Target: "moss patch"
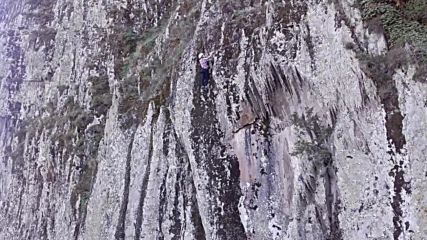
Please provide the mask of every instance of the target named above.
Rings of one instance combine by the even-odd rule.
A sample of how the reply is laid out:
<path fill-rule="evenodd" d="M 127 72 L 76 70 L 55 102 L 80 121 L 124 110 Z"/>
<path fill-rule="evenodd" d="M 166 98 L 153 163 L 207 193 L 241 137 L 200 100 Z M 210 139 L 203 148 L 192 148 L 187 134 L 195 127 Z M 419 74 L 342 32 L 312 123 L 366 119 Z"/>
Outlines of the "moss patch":
<path fill-rule="evenodd" d="M 113 53 L 116 59 L 115 66 L 115 74 L 116 78 L 119 82 L 119 88 L 120 96 L 118 109 L 121 128 L 124 130 L 137 126 L 145 116 L 150 102 L 154 102 L 156 107 L 155 111 L 158 112 L 161 106 L 165 104 L 170 94 L 170 87 L 172 80 L 176 75 L 176 69 L 189 39 L 194 31 L 195 25 L 193 19 L 197 11 L 193 11 L 195 7 L 181 8 L 183 18 L 179 21 L 171 20 L 171 11 L 177 7 L 172 4 L 165 11 L 157 21 L 157 24 L 150 23 L 138 28 L 133 19 L 129 18 L 126 13 L 119 10 L 111 11 L 110 14 L 119 24 L 109 38 L 110 46 L 114 46 Z M 160 45 L 161 51 L 155 51 L 154 49 L 156 42 Z M 164 34 L 167 30 L 168 34 Z"/>

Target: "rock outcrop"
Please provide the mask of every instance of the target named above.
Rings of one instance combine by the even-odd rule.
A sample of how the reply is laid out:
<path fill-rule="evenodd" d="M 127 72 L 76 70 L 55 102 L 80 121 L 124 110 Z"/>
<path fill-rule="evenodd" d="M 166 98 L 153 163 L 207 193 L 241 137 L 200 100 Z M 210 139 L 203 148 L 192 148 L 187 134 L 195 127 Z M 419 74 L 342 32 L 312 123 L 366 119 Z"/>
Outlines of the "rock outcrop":
<path fill-rule="evenodd" d="M 361 7 L 352 0 L 339 1 L 161 0 L 18 0 L 2 0 L 0 7 L 0 239 L 234 239 L 425 239 L 427 235 L 427 80 L 417 61 L 393 61 L 405 54 L 390 55 L 387 33 L 369 30 L 365 24 Z M 202 90 L 197 56 L 200 51 L 212 54 L 212 72 L 208 88 Z"/>

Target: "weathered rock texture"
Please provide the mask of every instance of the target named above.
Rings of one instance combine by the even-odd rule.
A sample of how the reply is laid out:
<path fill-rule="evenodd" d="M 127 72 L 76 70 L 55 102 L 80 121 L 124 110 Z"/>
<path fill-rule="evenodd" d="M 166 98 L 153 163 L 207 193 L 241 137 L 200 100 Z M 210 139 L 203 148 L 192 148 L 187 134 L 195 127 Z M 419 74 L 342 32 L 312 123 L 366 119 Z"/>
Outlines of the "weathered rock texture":
<path fill-rule="evenodd" d="M 351 1 L 206 0 L 1 0 L 0 6 L 0 239 L 351 239 L 427 239 L 427 84 L 413 79 L 416 69 L 412 64 L 399 66 L 382 79 L 380 74 L 371 72 L 352 45 L 372 57 L 388 51 L 386 40 L 382 34 L 369 32 L 364 26 L 359 8 Z M 209 90 L 201 90 L 197 55 L 200 51 L 211 52 L 214 62 Z"/>

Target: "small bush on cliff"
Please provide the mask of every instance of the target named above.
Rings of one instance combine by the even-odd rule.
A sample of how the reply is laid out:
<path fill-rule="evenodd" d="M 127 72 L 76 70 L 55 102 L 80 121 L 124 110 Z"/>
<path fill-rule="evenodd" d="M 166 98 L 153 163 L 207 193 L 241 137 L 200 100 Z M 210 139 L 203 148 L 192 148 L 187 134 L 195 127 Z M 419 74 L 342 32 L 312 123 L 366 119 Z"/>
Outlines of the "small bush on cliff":
<path fill-rule="evenodd" d="M 386 32 L 389 42 L 391 46 L 408 43 L 415 44 L 427 43 L 427 27 L 424 23 L 425 14 L 425 10 L 427 10 L 427 3 L 423 0 L 412 0 L 402 6 L 399 7 L 389 1 L 383 0 L 362 0 L 361 2 L 362 12 L 364 20 L 368 22 L 374 19 L 379 19 L 381 22 Z"/>
<path fill-rule="evenodd" d="M 413 79 L 420 81 L 426 81 L 427 57 L 427 2 L 424 0 L 410 0 L 405 3 L 401 1 L 373 0 L 360 0 L 359 2 L 362 12 L 363 17 L 368 26 L 371 30 L 378 31 L 385 34 L 390 50 L 396 49 L 405 50 L 404 55 L 407 56 L 404 64 L 410 63 L 416 66 L 417 70 Z M 393 71 L 397 66 L 389 64 L 389 71 Z"/>
<path fill-rule="evenodd" d="M 92 83 L 91 84 L 91 93 L 92 97 L 90 105 L 90 110 L 92 110 L 97 116 L 106 115 L 109 108 L 111 107 L 112 103 L 112 94 L 110 93 L 110 89 L 109 85 L 108 78 L 107 76 L 93 76 L 88 78 L 88 82 Z"/>
<path fill-rule="evenodd" d="M 330 160 L 332 155 L 328 147 L 328 143 L 334 128 L 329 125 L 325 125 L 321 123 L 319 117 L 315 114 L 313 114 L 313 110 L 309 109 L 305 115 L 304 114 L 300 116 L 298 114 L 294 113 L 291 118 L 291 122 L 295 127 L 299 134 L 299 138 L 296 143 L 294 151 L 290 154 L 293 156 L 303 155 L 306 154 L 310 160 L 322 161 L 326 162 Z"/>

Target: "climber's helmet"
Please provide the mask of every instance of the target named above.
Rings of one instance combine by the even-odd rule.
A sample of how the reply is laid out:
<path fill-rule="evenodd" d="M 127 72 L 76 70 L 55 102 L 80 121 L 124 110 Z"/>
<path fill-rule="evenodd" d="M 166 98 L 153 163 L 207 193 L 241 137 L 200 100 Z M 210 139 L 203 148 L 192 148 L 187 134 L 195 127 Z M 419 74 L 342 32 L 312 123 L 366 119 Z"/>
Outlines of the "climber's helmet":
<path fill-rule="evenodd" d="M 200 59 L 204 57 L 204 54 L 203 53 L 199 53 L 198 58 Z"/>

